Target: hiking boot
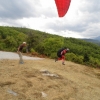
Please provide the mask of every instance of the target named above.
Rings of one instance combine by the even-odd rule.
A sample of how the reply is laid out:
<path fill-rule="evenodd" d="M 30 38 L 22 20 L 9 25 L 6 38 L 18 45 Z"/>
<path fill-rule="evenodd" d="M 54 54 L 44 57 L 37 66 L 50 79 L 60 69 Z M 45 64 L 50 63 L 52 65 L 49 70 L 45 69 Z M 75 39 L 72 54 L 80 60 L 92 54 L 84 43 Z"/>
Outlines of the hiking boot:
<path fill-rule="evenodd" d="M 65 65 L 64 61 L 63 63 L 62 61 L 62 65 Z"/>

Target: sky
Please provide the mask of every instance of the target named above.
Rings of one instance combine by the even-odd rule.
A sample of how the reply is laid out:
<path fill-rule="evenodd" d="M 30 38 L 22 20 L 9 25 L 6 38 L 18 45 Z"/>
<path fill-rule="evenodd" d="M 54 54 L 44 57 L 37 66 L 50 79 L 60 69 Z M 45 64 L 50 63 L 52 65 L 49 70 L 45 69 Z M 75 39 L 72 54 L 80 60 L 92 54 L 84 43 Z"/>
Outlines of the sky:
<path fill-rule="evenodd" d="M 59 17 L 58 14 L 55 2 L 54 0 L 0 0 L 0 26 L 9 26 L 20 27 L 24 27 L 37 30 L 48 33 L 53 34 L 59 35 L 64 37 L 83 38 L 94 38 L 100 36 L 100 0 L 71 0 L 70 6 L 68 11 L 64 17 Z"/>

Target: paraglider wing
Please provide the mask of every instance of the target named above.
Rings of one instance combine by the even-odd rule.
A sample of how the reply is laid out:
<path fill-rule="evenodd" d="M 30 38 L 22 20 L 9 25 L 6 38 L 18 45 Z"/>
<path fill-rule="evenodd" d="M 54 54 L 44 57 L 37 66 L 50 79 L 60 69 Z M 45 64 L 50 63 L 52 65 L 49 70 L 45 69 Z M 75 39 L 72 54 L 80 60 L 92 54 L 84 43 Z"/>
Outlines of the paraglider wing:
<path fill-rule="evenodd" d="M 57 9 L 59 17 L 63 17 L 67 12 L 69 8 L 71 0 L 55 0 L 55 2 Z"/>

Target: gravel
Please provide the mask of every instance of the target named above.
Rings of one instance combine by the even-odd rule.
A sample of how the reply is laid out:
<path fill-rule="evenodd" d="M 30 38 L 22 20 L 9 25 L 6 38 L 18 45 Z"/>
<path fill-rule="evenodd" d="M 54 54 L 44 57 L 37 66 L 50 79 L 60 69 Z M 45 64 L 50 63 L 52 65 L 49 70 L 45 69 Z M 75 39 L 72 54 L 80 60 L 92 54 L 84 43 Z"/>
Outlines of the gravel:
<path fill-rule="evenodd" d="M 19 55 L 16 53 L 10 52 L 0 51 L 0 59 L 19 59 Z M 23 56 L 23 59 L 28 60 L 37 60 L 42 59 L 44 58 L 34 57 Z"/>

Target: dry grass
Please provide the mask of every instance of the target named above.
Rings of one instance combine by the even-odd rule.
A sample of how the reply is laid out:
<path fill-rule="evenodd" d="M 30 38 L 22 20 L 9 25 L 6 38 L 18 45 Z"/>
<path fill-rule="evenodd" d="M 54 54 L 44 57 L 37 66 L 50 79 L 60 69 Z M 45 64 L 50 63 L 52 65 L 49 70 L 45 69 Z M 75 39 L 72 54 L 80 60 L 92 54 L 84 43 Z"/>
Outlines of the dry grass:
<path fill-rule="evenodd" d="M 66 65 L 61 65 L 61 61 L 57 62 L 54 62 L 54 60 L 45 58 L 47 59 L 39 60 L 29 60 L 31 61 L 26 60 L 25 63 L 25 64 L 20 65 L 18 64 L 18 60 L 0 60 L 0 100 L 100 100 L 100 70 L 81 65 L 66 61 Z M 45 70 L 46 70 L 53 74 L 58 76 L 51 76 L 44 74 L 40 71 Z M 11 94 L 9 91 L 9 90 L 13 92 Z M 15 92 L 18 95 L 14 95 Z"/>

